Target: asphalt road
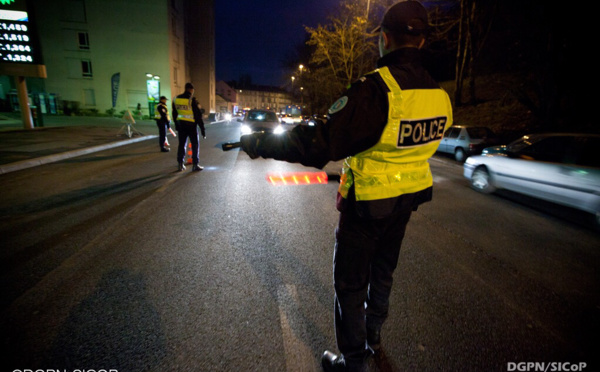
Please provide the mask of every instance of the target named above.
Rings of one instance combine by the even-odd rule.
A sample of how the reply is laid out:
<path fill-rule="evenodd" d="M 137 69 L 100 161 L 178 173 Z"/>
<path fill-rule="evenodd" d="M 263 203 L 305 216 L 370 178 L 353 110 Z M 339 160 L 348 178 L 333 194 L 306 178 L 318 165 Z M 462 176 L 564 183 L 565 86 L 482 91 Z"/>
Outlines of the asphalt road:
<path fill-rule="evenodd" d="M 210 126 L 201 145 L 202 172 L 176 172 L 175 152 L 160 153 L 154 139 L 0 176 L 0 210 L 2 307 L 2 371 L 40 369 L 144 371 L 319 371 L 319 357 L 325 349 L 336 350 L 333 325 L 332 255 L 337 214 L 335 207 L 336 185 L 271 186 L 264 177 L 269 172 L 305 171 L 303 166 L 263 159 L 251 160 L 241 151 L 222 152 L 220 145 L 238 136 L 238 124 L 233 122 Z M 411 220 L 402 249 L 391 301 L 390 317 L 383 330 L 383 354 L 370 362 L 371 371 L 507 371 L 521 363 L 586 363 L 585 371 L 600 370 L 597 362 L 600 315 L 600 238 L 580 213 L 510 194 L 482 195 L 469 189 L 460 165 L 447 157 L 435 157 L 431 162 L 434 175 L 434 201 L 420 207 Z M 327 166 L 332 174 L 339 170 L 339 163 Z"/>

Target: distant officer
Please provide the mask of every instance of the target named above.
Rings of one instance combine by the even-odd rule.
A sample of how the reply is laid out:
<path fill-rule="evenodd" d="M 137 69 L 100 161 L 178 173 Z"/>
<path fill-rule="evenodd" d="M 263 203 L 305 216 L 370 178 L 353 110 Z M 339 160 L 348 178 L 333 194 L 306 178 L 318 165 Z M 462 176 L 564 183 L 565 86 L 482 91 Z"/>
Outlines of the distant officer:
<path fill-rule="evenodd" d="M 449 98 L 423 67 L 419 50 L 424 44 L 428 26 L 427 10 L 417 1 L 407 0 L 396 3 L 387 10 L 379 30 L 380 58 L 377 62 L 378 69 L 359 79 L 330 107 L 328 122 L 314 127 L 299 126 L 281 135 L 255 134 L 241 136 L 242 147 L 251 158 L 262 157 L 288 161 L 321 168 L 328 162 L 345 158 L 338 193 L 337 208 L 340 212 L 334 251 L 334 270 L 333 274 L 335 294 L 334 317 L 336 341 L 341 356 L 326 350 L 321 360 L 324 371 L 367 371 L 367 357 L 380 348 L 381 340 L 380 331 L 387 317 L 393 277 L 406 227 L 412 213 L 420 204 L 431 200 L 433 180 L 428 161 L 435 152 L 444 132 L 452 123 L 452 110 Z"/>
<path fill-rule="evenodd" d="M 159 142 L 160 148 L 162 152 L 168 152 L 171 150 L 166 147 L 167 143 L 166 138 L 166 132 L 170 122 L 170 118 L 168 108 L 166 104 L 167 100 L 166 96 L 161 96 L 157 105 L 155 109 L 155 115 L 154 117 L 158 127 L 159 133 Z"/>
<path fill-rule="evenodd" d="M 176 128 L 179 133 L 179 143 L 177 155 L 177 159 L 179 166 L 179 171 L 185 170 L 184 159 L 186 149 L 187 139 L 189 138 L 192 148 L 193 171 L 200 171 L 204 168 L 199 165 L 199 140 L 197 126 L 200 127 L 203 138 L 206 138 L 205 132 L 205 128 L 202 116 L 202 111 L 197 100 L 193 95 L 195 91 L 194 86 L 190 83 L 185 83 L 185 92 L 181 94 L 174 99 L 172 104 L 173 112 L 173 117 L 176 122 Z"/>

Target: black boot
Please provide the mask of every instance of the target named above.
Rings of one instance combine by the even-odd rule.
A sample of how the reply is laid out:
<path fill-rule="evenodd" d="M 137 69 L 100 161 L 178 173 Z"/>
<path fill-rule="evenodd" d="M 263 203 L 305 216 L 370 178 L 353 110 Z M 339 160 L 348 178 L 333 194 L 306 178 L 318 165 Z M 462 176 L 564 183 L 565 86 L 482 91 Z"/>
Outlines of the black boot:
<path fill-rule="evenodd" d="M 381 345 L 381 337 L 380 333 L 381 329 L 380 327 L 376 328 L 371 328 L 367 327 L 367 342 L 369 347 L 375 352 L 376 352 L 380 349 Z"/>
<path fill-rule="evenodd" d="M 339 372 L 346 371 L 346 366 L 343 358 L 337 355 L 332 352 L 326 350 L 322 356 L 321 362 L 323 371 L 328 372 Z"/>
<path fill-rule="evenodd" d="M 197 164 L 194 164 L 192 170 L 195 171 L 200 171 L 204 169 L 203 167 Z"/>
<path fill-rule="evenodd" d="M 346 360 L 343 356 L 339 356 L 329 351 L 325 351 L 321 359 L 322 367 L 325 372 L 367 372 L 368 366 L 366 357 L 356 360 Z"/>
<path fill-rule="evenodd" d="M 186 168 L 184 164 L 182 163 L 184 162 L 179 162 L 179 165 L 178 170 L 180 171 L 184 171 Z"/>

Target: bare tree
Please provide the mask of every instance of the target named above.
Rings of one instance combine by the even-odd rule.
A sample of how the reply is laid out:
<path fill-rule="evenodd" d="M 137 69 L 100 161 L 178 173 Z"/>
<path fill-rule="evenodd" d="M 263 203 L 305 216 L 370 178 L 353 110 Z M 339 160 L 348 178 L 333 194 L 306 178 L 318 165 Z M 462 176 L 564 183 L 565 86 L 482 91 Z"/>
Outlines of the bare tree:
<path fill-rule="evenodd" d="M 314 66 L 313 71 L 317 69 L 325 69 L 329 74 L 317 74 L 322 78 L 327 75 L 327 81 L 322 83 L 329 84 L 331 88 L 340 92 L 347 86 L 359 77 L 374 67 L 373 61 L 376 56 L 376 44 L 371 35 L 367 33 L 367 12 L 365 0 L 347 0 L 341 4 L 341 10 L 337 15 L 329 18 L 331 23 L 327 25 L 320 25 L 315 28 L 307 27 L 305 28 L 310 37 L 307 44 L 314 47 L 314 52 L 311 57 L 310 63 Z"/>
<path fill-rule="evenodd" d="M 486 39 L 489 34 L 496 10 L 497 6 L 497 0 L 460 0 L 460 10 L 459 25 L 456 60 L 455 93 L 454 101 L 456 106 L 460 106 L 463 102 L 462 98 L 465 79 L 468 79 L 469 89 L 469 96 L 468 101 L 472 104 L 476 103 L 475 79 L 474 68 L 476 63 L 477 57 L 482 49 Z"/>

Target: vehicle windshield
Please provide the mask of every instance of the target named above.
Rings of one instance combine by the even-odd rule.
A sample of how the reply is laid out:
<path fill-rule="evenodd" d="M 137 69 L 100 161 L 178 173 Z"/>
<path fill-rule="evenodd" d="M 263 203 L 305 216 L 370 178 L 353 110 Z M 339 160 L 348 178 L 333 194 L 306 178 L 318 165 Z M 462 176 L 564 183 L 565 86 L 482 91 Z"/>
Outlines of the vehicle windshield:
<path fill-rule="evenodd" d="M 495 137 L 495 135 L 489 128 L 485 127 L 469 127 L 468 126 L 467 131 L 470 137 L 474 139 L 482 139 Z"/>
<path fill-rule="evenodd" d="M 524 136 L 521 138 L 514 141 L 508 145 L 507 146 L 507 150 L 511 152 L 518 152 L 523 149 L 529 146 L 538 141 L 538 140 L 542 137 L 533 135 L 534 136 L 530 135 L 528 136 Z"/>
<path fill-rule="evenodd" d="M 246 119 L 247 121 L 264 122 L 274 122 L 278 121 L 278 119 L 275 113 L 271 112 L 259 111 L 250 111 L 252 112 L 248 112 Z"/>

